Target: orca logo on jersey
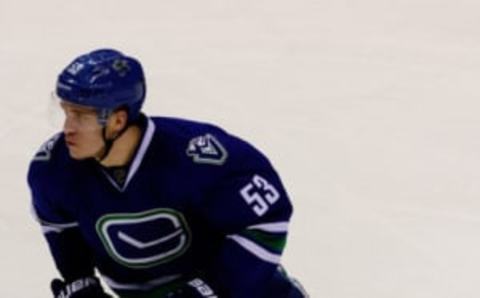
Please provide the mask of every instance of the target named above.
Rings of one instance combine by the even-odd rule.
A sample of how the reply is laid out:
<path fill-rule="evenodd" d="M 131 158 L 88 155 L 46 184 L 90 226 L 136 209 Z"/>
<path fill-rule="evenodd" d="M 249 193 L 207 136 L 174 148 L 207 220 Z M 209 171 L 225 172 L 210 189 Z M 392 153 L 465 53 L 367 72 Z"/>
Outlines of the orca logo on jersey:
<path fill-rule="evenodd" d="M 52 137 L 43 144 L 42 145 L 35 155 L 33 160 L 36 161 L 48 161 L 51 157 L 51 151 L 55 145 L 55 144 L 60 137 L 61 133 L 58 133 Z"/>
<path fill-rule="evenodd" d="M 214 136 L 210 134 L 206 134 L 206 135 L 193 138 L 189 143 L 186 153 L 188 156 L 192 157 L 194 162 L 199 163 L 211 164 L 216 165 L 223 165 L 228 157 L 228 153 L 224 147 Z"/>
<path fill-rule="evenodd" d="M 172 209 L 163 208 L 159 208 L 137 213 L 126 213 L 108 214 L 101 217 L 96 224 L 96 230 L 108 254 L 117 262 L 127 267 L 134 268 L 147 268 L 156 266 L 163 263 L 168 262 L 182 255 L 189 247 L 191 240 L 191 234 L 187 224 L 182 214 Z"/>

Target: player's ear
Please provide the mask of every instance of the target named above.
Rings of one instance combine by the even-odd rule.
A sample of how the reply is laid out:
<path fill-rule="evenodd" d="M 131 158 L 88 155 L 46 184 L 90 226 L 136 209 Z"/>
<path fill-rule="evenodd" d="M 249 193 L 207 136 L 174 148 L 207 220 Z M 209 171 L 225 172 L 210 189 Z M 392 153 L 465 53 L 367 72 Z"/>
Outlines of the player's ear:
<path fill-rule="evenodd" d="M 112 124 L 113 128 L 115 131 L 119 131 L 123 129 L 127 125 L 128 119 L 128 113 L 126 109 L 122 108 L 117 110 L 112 114 Z"/>

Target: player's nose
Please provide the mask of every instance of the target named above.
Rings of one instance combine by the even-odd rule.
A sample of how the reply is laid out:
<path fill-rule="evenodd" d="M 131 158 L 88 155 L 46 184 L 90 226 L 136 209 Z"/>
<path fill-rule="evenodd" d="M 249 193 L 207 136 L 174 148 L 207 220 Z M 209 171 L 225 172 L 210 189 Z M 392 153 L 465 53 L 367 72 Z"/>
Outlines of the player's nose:
<path fill-rule="evenodd" d="M 69 134 L 73 134 L 76 130 L 76 126 L 75 121 L 72 120 L 71 117 L 65 117 L 63 126 L 63 130 L 64 134 L 68 135 Z"/>

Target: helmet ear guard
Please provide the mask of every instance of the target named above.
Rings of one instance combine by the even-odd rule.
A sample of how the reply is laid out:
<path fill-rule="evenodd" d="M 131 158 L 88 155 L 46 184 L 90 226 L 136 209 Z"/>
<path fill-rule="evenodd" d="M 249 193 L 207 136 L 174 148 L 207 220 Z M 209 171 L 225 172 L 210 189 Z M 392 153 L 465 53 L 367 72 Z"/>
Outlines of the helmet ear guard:
<path fill-rule="evenodd" d="M 97 111 L 97 119 L 99 124 L 103 127 L 105 127 L 107 124 L 108 119 L 111 114 L 112 114 L 112 111 L 107 109 L 101 109 Z"/>

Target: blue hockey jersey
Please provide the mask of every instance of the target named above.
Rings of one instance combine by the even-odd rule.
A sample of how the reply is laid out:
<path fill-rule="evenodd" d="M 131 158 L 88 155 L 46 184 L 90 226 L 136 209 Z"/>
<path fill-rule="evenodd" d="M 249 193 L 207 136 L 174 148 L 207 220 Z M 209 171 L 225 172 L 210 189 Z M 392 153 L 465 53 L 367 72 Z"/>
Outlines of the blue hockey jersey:
<path fill-rule="evenodd" d="M 33 209 L 45 235 L 57 267 L 65 280 L 70 280 L 93 273 L 95 267 L 105 281 L 120 297 L 142 297 L 172 283 L 198 274 L 212 282 L 225 297 L 285 297 L 292 285 L 278 270 L 281 255 L 284 248 L 292 206 L 279 177 L 266 157 L 248 143 L 212 125 L 171 118 L 154 117 L 146 118 L 142 138 L 131 163 L 124 183 L 120 185 L 94 160 L 75 160 L 70 157 L 61 132 L 44 144 L 31 162 L 28 179 L 32 194 Z"/>

